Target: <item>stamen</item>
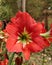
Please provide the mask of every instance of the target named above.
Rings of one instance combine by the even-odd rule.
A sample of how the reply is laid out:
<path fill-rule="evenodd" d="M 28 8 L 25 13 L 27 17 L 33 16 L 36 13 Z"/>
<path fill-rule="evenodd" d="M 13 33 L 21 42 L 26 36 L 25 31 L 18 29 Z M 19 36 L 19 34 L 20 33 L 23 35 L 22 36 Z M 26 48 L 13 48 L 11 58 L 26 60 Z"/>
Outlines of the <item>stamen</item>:
<path fill-rule="evenodd" d="M 25 44 L 29 44 L 31 41 L 32 43 L 31 38 L 32 37 L 30 37 L 32 33 L 29 34 L 26 30 L 26 28 L 24 28 L 24 32 L 20 33 L 22 34 L 18 33 L 19 37 L 17 38 L 18 40 L 19 41 L 23 43 L 23 48 L 27 45 Z M 18 42 L 17 41 L 17 43 L 18 43 Z"/>

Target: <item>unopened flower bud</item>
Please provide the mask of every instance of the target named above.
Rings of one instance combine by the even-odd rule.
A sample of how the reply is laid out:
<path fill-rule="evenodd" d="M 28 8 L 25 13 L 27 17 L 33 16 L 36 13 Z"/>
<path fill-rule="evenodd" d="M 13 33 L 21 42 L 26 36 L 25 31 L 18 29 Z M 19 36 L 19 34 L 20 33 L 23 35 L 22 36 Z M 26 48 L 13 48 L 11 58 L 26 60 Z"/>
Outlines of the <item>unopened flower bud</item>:
<path fill-rule="evenodd" d="M 21 57 L 17 57 L 15 60 L 16 65 L 21 65 L 23 61 L 23 58 Z"/>

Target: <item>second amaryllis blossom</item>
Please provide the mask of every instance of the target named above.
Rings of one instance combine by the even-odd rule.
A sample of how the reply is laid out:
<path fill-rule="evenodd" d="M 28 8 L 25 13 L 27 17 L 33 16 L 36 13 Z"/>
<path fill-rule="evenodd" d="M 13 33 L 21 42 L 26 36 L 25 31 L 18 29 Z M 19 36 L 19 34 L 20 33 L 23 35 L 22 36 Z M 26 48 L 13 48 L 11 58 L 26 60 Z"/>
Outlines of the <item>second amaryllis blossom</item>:
<path fill-rule="evenodd" d="M 3 55 L 3 59 L 1 55 L 0 53 L 0 55 L 2 59 L 2 61 L 0 58 L 0 65 L 8 65 L 8 61 L 7 56 L 6 54 Z"/>
<path fill-rule="evenodd" d="M 21 52 L 23 53 L 26 60 L 28 60 L 30 56 L 30 53 L 34 52 L 38 52 L 43 50 L 44 48 L 49 46 L 50 45 L 48 41 L 46 40 L 48 39 L 43 38 L 45 37 L 40 36 L 41 32 L 42 34 L 45 29 L 41 23 L 39 22 L 40 23 L 36 23 L 36 21 L 26 12 L 18 12 L 15 17 L 11 18 L 11 22 L 9 24 L 8 22 L 8 26 L 7 24 L 5 31 L 6 29 L 6 33 L 8 33 L 8 35 L 9 35 L 6 43 L 6 47 L 9 52 L 18 52 L 16 53 Z"/>

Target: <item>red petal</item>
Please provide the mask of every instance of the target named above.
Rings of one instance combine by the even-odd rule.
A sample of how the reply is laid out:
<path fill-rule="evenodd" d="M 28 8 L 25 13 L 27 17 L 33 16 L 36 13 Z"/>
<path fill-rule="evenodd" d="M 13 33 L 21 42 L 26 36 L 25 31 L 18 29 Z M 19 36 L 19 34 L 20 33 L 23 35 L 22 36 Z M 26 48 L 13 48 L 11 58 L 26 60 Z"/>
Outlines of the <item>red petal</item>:
<path fill-rule="evenodd" d="M 1 60 L 1 65 L 5 65 L 3 60 L 2 62 Z"/>
<path fill-rule="evenodd" d="M 15 44 L 17 40 L 17 37 L 15 36 L 10 36 L 7 41 L 6 45 L 6 49 L 7 47 L 8 51 L 11 51 L 12 48 Z"/>
<path fill-rule="evenodd" d="M 37 23 L 34 27 L 34 31 L 38 32 L 36 33 L 41 33 L 43 28 L 42 24 L 41 23 Z"/>
<path fill-rule="evenodd" d="M 29 44 L 28 47 L 29 48 L 31 52 L 37 52 L 42 51 L 42 48 L 34 42 L 33 42 Z"/>
<path fill-rule="evenodd" d="M 26 12 L 18 12 L 16 16 L 16 19 L 15 17 L 11 19 L 14 24 L 15 22 L 15 25 L 18 25 L 18 29 L 20 33 L 24 31 L 24 26 L 28 32 L 32 32 L 32 27 L 31 29 L 32 24 L 36 24 L 35 20 Z M 30 25 L 29 26 L 29 24 L 30 24 Z"/>
<path fill-rule="evenodd" d="M 16 18 L 19 18 L 21 16 L 22 12 L 20 11 L 16 13 Z"/>
<path fill-rule="evenodd" d="M 41 23 L 39 22 L 40 23 L 33 24 L 31 30 L 32 34 L 31 35 L 32 40 L 33 39 L 38 36 L 41 34 L 39 33 L 44 33 L 45 31 L 45 29 Z"/>
<path fill-rule="evenodd" d="M 28 33 L 32 33 L 34 30 L 33 24 L 34 25 L 36 25 L 36 21 L 28 14 L 26 16 L 26 28 L 28 32 Z"/>
<path fill-rule="evenodd" d="M 29 52 L 28 48 L 24 48 L 26 49 L 23 49 L 23 53 L 26 60 L 29 60 L 30 56 L 30 50 Z"/>
<path fill-rule="evenodd" d="M 17 33 L 17 29 L 15 25 L 11 23 L 9 23 L 6 27 L 6 29 L 7 33 L 12 34 L 16 34 Z"/>
<path fill-rule="evenodd" d="M 16 43 L 13 47 L 12 51 L 17 52 L 22 52 L 22 46 L 23 48 L 22 43 Z"/>
<path fill-rule="evenodd" d="M 13 23 L 15 22 L 17 23 L 13 24 L 18 26 L 17 29 L 18 27 L 18 32 L 21 33 L 24 29 L 26 23 L 25 18 L 26 20 L 25 16 L 26 15 L 22 13 L 18 13 L 20 17 L 16 16 L 18 17 L 14 20 L 16 21 L 12 21 Z M 22 22 L 23 22 L 23 23 L 22 24 Z"/>
<path fill-rule="evenodd" d="M 9 52 L 22 52 L 22 44 L 18 43 L 17 42 L 17 37 L 13 35 L 14 36 L 10 36 L 7 41 L 6 45 L 6 49 L 7 48 Z"/>
<path fill-rule="evenodd" d="M 36 45 L 37 43 L 40 47 L 44 48 L 49 46 L 50 45 L 48 41 L 48 40 L 45 39 L 45 38 L 38 36 L 40 37 L 36 37 L 34 40 L 35 43 L 36 41 Z"/>

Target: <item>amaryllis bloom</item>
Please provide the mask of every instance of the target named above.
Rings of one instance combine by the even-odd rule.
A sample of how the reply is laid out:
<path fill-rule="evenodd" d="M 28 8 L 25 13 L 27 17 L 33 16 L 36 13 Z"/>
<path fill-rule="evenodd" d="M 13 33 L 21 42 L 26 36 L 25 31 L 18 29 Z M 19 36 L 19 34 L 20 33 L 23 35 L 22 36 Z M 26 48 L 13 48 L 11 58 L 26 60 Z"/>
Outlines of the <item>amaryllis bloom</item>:
<path fill-rule="evenodd" d="M 4 61 L 0 61 L 0 65 L 8 65 L 8 60 L 6 59 L 2 60 Z"/>
<path fill-rule="evenodd" d="M 15 17 L 11 18 L 11 22 L 7 24 L 9 25 L 6 26 L 6 29 L 5 29 L 9 36 L 6 43 L 6 47 L 9 52 L 18 52 L 16 53 L 21 52 L 23 53 L 26 60 L 28 60 L 30 56 L 30 53 L 33 52 L 38 52 L 43 50 L 44 48 L 49 46 L 49 42 L 47 41 L 48 40 L 43 37 L 39 35 L 43 32 L 44 28 L 40 22 L 39 23 L 35 23 L 37 22 L 26 12 L 18 12 Z"/>
<path fill-rule="evenodd" d="M 4 57 L 1 61 L 0 59 L 0 65 L 8 65 L 8 61 L 7 56 L 5 53 L 3 56 Z M 2 56 L 1 55 L 1 57 L 2 57 Z"/>

